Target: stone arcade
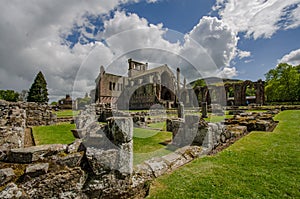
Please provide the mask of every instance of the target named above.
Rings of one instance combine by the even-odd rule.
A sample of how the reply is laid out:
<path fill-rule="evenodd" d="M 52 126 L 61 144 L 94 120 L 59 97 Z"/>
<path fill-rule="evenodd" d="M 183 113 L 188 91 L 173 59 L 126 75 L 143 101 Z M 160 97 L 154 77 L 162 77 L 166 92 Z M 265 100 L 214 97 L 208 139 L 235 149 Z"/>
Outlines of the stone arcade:
<path fill-rule="evenodd" d="M 244 81 L 233 82 L 227 83 L 219 80 L 217 85 L 211 84 L 208 86 L 201 86 L 203 87 L 198 86 L 194 88 L 195 93 L 199 100 L 199 103 L 203 102 L 207 102 L 207 104 L 220 104 L 224 106 L 232 106 L 230 105 L 239 106 L 243 106 L 247 105 L 251 103 L 254 104 L 261 105 L 265 104 L 264 81 L 260 80 L 253 82 L 248 80 Z M 255 89 L 255 96 L 246 96 L 246 92 L 247 88 Z M 233 97 L 229 97 L 230 89 L 233 93 Z"/>

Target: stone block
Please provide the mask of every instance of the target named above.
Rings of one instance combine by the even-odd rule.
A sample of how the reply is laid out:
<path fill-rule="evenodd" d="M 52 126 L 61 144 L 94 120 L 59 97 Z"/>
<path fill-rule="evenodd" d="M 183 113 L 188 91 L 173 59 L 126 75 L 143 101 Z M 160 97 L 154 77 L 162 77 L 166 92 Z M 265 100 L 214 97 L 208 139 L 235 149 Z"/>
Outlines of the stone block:
<path fill-rule="evenodd" d="M 27 166 L 25 171 L 25 175 L 27 175 L 31 177 L 35 177 L 46 174 L 48 170 L 49 166 L 49 163 L 40 163 L 36 164 L 31 164 Z"/>
<path fill-rule="evenodd" d="M 98 149 L 91 147 L 87 147 L 86 152 L 86 156 L 89 164 L 92 170 L 95 175 L 101 175 L 109 173 L 112 170 L 118 170 L 118 166 L 119 150 L 115 149 L 104 150 L 102 149 Z"/>
<path fill-rule="evenodd" d="M 42 160 L 50 156 L 58 154 L 60 152 L 65 152 L 67 147 L 67 145 L 58 144 L 55 144 L 51 145 L 44 145 L 34 146 L 26 148 L 22 148 L 12 149 L 8 152 L 7 160 L 10 162 L 15 163 L 30 163 L 35 161 Z"/>
<path fill-rule="evenodd" d="M 1 186 L 6 183 L 13 179 L 15 176 L 15 174 L 12 168 L 6 168 L 4 169 L 0 169 L 0 186 Z"/>
<path fill-rule="evenodd" d="M 153 173 L 156 178 L 164 174 L 169 168 L 168 164 L 161 158 L 152 158 L 152 159 L 145 161 L 145 165 L 146 163 L 151 169 Z"/>
<path fill-rule="evenodd" d="M 82 144 L 83 141 L 80 139 L 76 139 L 75 141 L 67 146 L 67 153 L 74 153 L 79 152 L 84 150 Z"/>
<path fill-rule="evenodd" d="M 182 166 L 187 163 L 191 161 L 190 159 L 187 159 L 183 156 L 177 153 L 170 153 L 170 154 L 163 156 L 162 157 L 162 158 L 169 166 L 171 170 L 173 170 Z"/>
<path fill-rule="evenodd" d="M 133 136 L 133 123 L 132 118 L 126 117 L 115 117 L 113 118 L 109 118 L 108 121 L 109 121 L 108 124 L 109 131 L 112 137 L 112 141 L 116 144 L 121 143 L 127 143 L 131 141 Z"/>
<path fill-rule="evenodd" d="M 81 161 L 83 157 L 83 153 L 71 153 L 73 154 L 69 154 L 63 157 L 59 157 L 57 161 L 57 163 L 61 165 L 71 167 L 69 168 L 73 167 L 77 167 L 80 166 Z"/>
<path fill-rule="evenodd" d="M 31 179 L 19 185 L 24 191 L 28 196 L 27 198 L 84 198 L 81 191 L 86 178 L 84 171 L 81 170 L 81 168 L 76 167 L 67 169 L 54 171 Z"/>
<path fill-rule="evenodd" d="M 125 175 L 130 174 L 132 174 L 133 170 L 133 141 L 131 141 L 131 142 L 123 144 L 119 146 L 120 148 L 119 152 L 118 165 L 118 169 L 120 173 Z"/>
<path fill-rule="evenodd" d="M 247 133 L 247 128 L 246 126 L 242 126 L 235 125 L 231 126 L 227 126 L 227 132 L 231 133 L 230 134 L 230 137 L 227 136 L 226 138 L 228 139 L 232 137 L 238 137 L 243 135 Z"/>
<path fill-rule="evenodd" d="M 134 176 L 138 175 L 139 176 L 145 179 L 149 179 L 147 180 L 154 178 L 154 176 L 151 168 L 148 164 L 142 163 L 143 164 L 136 165 L 134 169 Z"/>

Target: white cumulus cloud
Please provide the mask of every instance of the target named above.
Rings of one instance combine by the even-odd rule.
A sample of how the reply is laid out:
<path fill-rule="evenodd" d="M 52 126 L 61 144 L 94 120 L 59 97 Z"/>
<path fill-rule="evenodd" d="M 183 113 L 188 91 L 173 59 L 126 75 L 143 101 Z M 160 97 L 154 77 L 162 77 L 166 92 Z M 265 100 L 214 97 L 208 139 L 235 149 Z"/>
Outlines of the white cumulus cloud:
<path fill-rule="evenodd" d="M 236 55 L 237 46 L 238 38 L 233 30 L 226 24 L 221 20 L 220 20 L 215 17 L 208 17 L 204 16 L 188 35 L 204 47 L 209 55 L 210 55 L 218 67 L 229 66 L 230 62 Z"/>
<path fill-rule="evenodd" d="M 237 53 L 238 53 L 238 57 L 241 59 L 248 57 L 252 56 L 251 55 L 251 52 L 247 51 L 238 50 Z"/>
<path fill-rule="evenodd" d="M 177 43 L 168 38 L 171 32 L 161 24 L 150 24 L 147 20 L 133 13 L 129 14 L 122 11 L 115 11 L 113 17 L 104 20 L 103 30 L 95 36 L 82 28 L 81 39 L 92 38 L 97 41 L 90 43 L 86 40 L 85 44 L 78 42 L 71 49 L 64 38 L 71 33 L 74 26 L 86 26 L 94 31 L 96 27 L 88 21 L 88 16 L 106 14 L 118 7 L 122 3 L 138 1 L 134 0 L 89 1 L 69 0 L 62 2 L 58 0 L 46 1 L 26 0 L 28 1 L 0 1 L 1 8 L 5 8 L 0 13 L 1 20 L 0 25 L 1 32 L 0 37 L 0 89 L 13 89 L 19 91 L 29 88 L 36 74 L 41 70 L 45 74 L 51 100 L 55 100 L 74 90 L 75 94 L 82 95 L 95 87 L 95 79 L 99 73 L 99 65 L 110 66 L 111 70 L 122 74 L 126 73 L 127 65 L 126 60 L 131 57 L 137 60 L 158 64 L 166 63 L 174 68 L 182 67 L 182 73 L 189 78 L 199 78 L 199 74 L 203 76 L 219 75 L 229 77 L 236 75 L 236 70 L 230 66 L 230 62 L 237 54 L 237 47 L 238 38 L 233 30 L 221 20 L 211 17 L 203 17 L 195 27 L 188 34 L 172 33 L 180 35 Z M 78 83 L 73 87 L 74 79 Z"/>
<path fill-rule="evenodd" d="M 293 66 L 300 65 L 300 49 L 299 49 L 292 51 L 288 54 L 283 56 L 279 61 L 278 59 L 278 63 L 287 63 L 293 65 Z"/>
<path fill-rule="evenodd" d="M 261 38 L 270 38 L 277 30 L 282 29 L 296 28 L 300 25 L 299 14 L 299 10 L 300 0 L 258 0 L 254 1 L 244 0 L 218 0 L 214 8 L 214 9 L 219 11 L 219 14 L 224 22 L 226 23 L 237 32 L 245 32 L 247 37 L 253 37 L 254 39 Z"/>
<path fill-rule="evenodd" d="M 71 0 L 62 1 L 58 0 L 46 1 L 29 0 L 25 1 L 9 1 L 1 0 L 0 3 L 1 10 L 0 15 L 1 18 L 0 25 L 1 32 L 0 37 L 0 50 L 1 70 L 0 89 L 14 89 L 18 91 L 29 88 L 36 74 L 41 70 L 44 74 L 48 83 L 49 92 L 52 99 L 62 96 L 71 91 L 74 78 L 77 70 L 84 59 L 93 47 L 92 45 L 77 45 L 72 50 L 67 46 L 61 44 L 62 40 L 61 35 L 69 34 L 74 24 L 81 24 L 85 22 L 86 17 L 84 17 L 87 13 L 94 15 L 104 14 L 116 8 L 122 3 L 130 2 L 132 0 L 112 0 L 108 1 L 100 0 L 101 1 L 93 0 L 89 1 Z"/>

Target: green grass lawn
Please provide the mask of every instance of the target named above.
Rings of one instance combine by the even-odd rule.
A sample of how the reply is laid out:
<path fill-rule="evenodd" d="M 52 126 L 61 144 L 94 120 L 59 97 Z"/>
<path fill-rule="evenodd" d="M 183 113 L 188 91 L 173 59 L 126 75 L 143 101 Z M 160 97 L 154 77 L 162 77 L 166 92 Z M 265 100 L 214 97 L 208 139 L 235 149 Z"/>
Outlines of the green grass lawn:
<path fill-rule="evenodd" d="M 299 146 L 300 140 L 300 111 L 284 111 L 274 118 L 280 121 L 274 132 L 253 132 L 244 137 L 228 148 L 214 156 L 210 156 L 196 160 L 170 174 L 161 177 L 155 180 L 151 188 L 149 198 L 300 198 L 300 150 Z"/>
<path fill-rule="evenodd" d="M 54 111 L 52 112 L 56 114 L 58 118 L 64 117 L 68 117 L 77 116 L 79 113 L 79 111 L 67 110 L 62 110 L 58 111 Z"/>
<path fill-rule="evenodd" d="M 249 109 L 251 110 L 246 110 L 246 112 L 257 112 L 255 113 L 267 112 L 269 110 L 253 110 Z"/>
<path fill-rule="evenodd" d="M 231 118 L 234 116 L 232 115 L 227 115 L 227 114 L 223 116 L 219 116 L 210 114 L 208 114 L 208 118 L 204 118 L 205 120 L 205 121 L 213 123 L 221 122 L 224 121 L 225 118 Z"/>
<path fill-rule="evenodd" d="M 71 131 L 73 129 L 75 129 L 75 124 L 63 123 L 47 126 L 39 126 L 33 127 L 33 134 L 36 145 L 51 144 L 68 144 L 72 143 L 75 139 Z"/>
<path fill-rule="evenodd" d="M 153 157 L 161 156 L 169 153 L 173 150 L 168 148 L 163 144 L 163 142 L 172 140 L 172 133 L 170 132 L 147 129 L 139 128 L 134 128 L 133 146 L 133 150 L 134 154 L 133 157 L 134 161 L 134 165 L 138 164 L 144 161 Z"/>
<path fill-rule="evenodd" d="M 172 150 L 163 143 L 172 139 L 172 133 L 170 132 L 148 129 L 138 128 L 134 128 L 133 148 L 134 154 L 134 164 L 138 164 L 152 157 L 162 156 L 171 152 Z M 39 126 L 33 127 L 33 134 L 36 145 L 51 144 L 68 144 L 72 143 L 75 139 L 71 131 L 73 129 L 75 129 L 75 124 L 63 123 L 47 126 Z"/>
<path fill-rule="evenodd" d="M 166 131 L 166 122 L 159 122 L 157 123 L 152 123 L 148 124 L 148 127 L 154 129 L 159 129 L 163 131 Z"/>

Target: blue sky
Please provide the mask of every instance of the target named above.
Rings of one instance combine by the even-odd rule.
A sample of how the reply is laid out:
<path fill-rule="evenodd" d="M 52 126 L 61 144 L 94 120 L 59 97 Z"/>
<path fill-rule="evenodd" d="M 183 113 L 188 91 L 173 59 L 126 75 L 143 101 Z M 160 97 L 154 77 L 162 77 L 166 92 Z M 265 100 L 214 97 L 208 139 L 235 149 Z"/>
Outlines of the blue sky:
<path fill-rule="evenodd" d="M 237 68 L 238 72 L 235 78 L 255 80 L 260 79 L 258 78 L 264 79 L 264 74 L 277 65 L 280 58 L 292 51 L 300 48 L 300 42 L 298 40 L 300 33 L 300 29 L 299 27 L 295 29 L 280 30 L 274 34 L 271 38 L 261 38 L 257 39 L 249 38 L 245 38 L 245 34 L 243 32 L 239 33 L 239 38 L 238 47 L 243 50 L 251 52 L 251 56 L 246 59 L 241 60 L 237 59 L 234 59 L 232 64 Z M 220 17 L 217 12 L 213 11 L 212 8 L 216 1 L 206 0 L 189 0 L 185 1 L 179 0 L 168 0 L 164 1 L 160 1 L 150 4 L 146 4 L 142 2 L 124 7 L 127 12 L 137 13 L 140 17 L 144 17 L 151 23 L 157 24 L 158 23 L 163 23 L 165 27 L 178 31 L 184 34 L 188 33 L 199 21 L 202 17 L 206 15 Z"/>
<path fill-rule="evenodd" d="M 149 62 L 151 67 L 166 63 L 173 69 L 180 66 L 183 76 L 190 80 L 206 76 L 214 76 L 250 80 L 264 79 L 264 74 L 280 62 L 286 62 L 293 65 L 300 65 L 300 43 L 298 38 L 300 34 L 300 0 L 259 0 L 255 1 L 243 0 L 111 0 L 92 0 L 88 1 L 74 0 L 57 0 L 36 2 L 35 0 L 19 1 L 0 0 L 1 9 L 0 16 L 0 89 L 11 89 L 19 91 L 29 88 L 36 74 L 40 70 L 45 74 L 51 100 L 56 100 L 71 92 L 76 96 L 81 96 L 96 86 L 94 81 L 98 74 L 100 65 L 106 66 L 107 71 L 125 75 L 127 67 L 126 60 L 131 57 L 140 61 Z M 181 42 L 176 43 L 177 39 Z"/>

